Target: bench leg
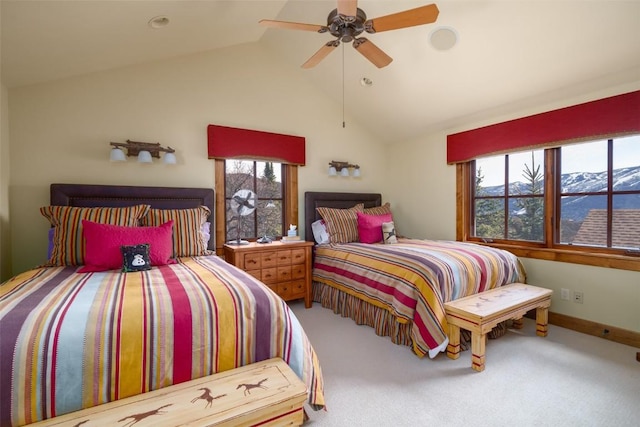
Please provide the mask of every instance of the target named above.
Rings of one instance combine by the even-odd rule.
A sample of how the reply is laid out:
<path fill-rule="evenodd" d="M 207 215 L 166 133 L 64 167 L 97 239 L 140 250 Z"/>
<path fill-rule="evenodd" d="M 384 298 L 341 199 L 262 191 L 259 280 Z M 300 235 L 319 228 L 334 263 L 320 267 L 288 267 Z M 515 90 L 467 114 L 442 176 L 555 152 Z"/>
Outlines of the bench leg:
<path fill-rule="evenodd" d="M 486 338 L 486 334 L 481 334 L 477 332 L 472 332 L 472 338 L 471 336 L 472 344 L 471 348 L 472 354 L 472 361 L 471 368 L 481 373 L 485 368 L 485 354 Z"/>
<path fill-rule="evenodd" d="M 523 321 L 521 316 L 520 318 L 515 319 L 517 318 L 512 319 L 512 328 L 515 329 L 522 329 L 523 327 Z"/>
<path fill-rule="evenodd" d="M 542 337 L 546 337 L 548 332 L 548 307 L 538 307 L 536 310 L 536 334 Z"/>
<path fill-rule="evenodd" d="M 449 342 L 447 346 L 447 356 L 452 359 L 457 359 L 460 355 L 460 330 L 458 326 L 452 325 L 450 322 L 448 327 L 449 331 Z"/>

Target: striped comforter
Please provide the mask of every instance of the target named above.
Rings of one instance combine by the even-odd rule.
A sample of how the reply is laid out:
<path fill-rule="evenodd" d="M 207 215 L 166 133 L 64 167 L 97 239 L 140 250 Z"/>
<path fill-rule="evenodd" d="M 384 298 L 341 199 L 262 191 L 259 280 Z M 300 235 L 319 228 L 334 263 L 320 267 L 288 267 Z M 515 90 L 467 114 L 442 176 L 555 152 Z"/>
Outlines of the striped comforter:
<path fill-rule="evenodd" d="M 313 280 L 338 289 L 378 307 L 388 310 L 402 323 L 412 322 L 411 337 L 414 352 L 421 357 L 428 353 L 432 357 L 445 349 L 448 342 L 444 303 L 455 299 L 514 282 L 525 282 L 524 269 L 516 256 L 506 251 L 471 243 L 406 239 L 398 239 L 399 244 L 368 244 L 354 243 L 338 245 L 321 245 L 316 248 L 313 275 Z"/>
<path fill-rule="evenodd" d="M 219 257 L 182 258 L 178 264 L 156 267 L 148 271 L 127 274 L 114 271 L 98 273 L 76 273 L 76 267 L 57 267 L 36 269 L 23 273 L 0 285 L 0 426 L 17 426 L 204 376 L 273 357 L 282 357 L 307 385 L 310 403 L 315 410 L 324 405 L 322 374 L 315 353 L 298 321 L 285 303 L 263 284 Z"/>

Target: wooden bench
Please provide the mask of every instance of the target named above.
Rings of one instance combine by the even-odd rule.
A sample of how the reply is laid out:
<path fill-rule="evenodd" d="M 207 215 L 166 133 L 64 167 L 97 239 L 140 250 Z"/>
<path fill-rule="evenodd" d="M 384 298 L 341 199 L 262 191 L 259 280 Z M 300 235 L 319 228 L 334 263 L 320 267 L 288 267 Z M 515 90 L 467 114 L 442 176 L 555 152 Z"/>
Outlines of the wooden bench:
<path fill-rule="evenodd" d="M 303 405 L 307 398 L 306 386 L 282 359 L 275 358 L 220 373 L 112 402 L 56 417 L 33 424 L 31 426 L 119 426 L 123 427 L 196 426 L 300 426 L 304 420 Z"/>
<path fill-rule="evenodd" d="M 542 288 L 521 283 L 514 283 L 445 303 L 446 318 L 449 326 L 449 343 L 447 347 L 447 357 L 457 359 L 460 354 L 460 328 L 469 330 L 471 334 L 472 369 L 480 372 L 485 369 L 485 356 L 486 334 L 499 323 L 506 320 L 513 319 L 513 328 L 522 328 L 522 318 L 529 310 L 536 309 L 536 334 L 543 337 L 547 335 L 548 327 L 548 307 L 550 306 L 552 290 Z"/>

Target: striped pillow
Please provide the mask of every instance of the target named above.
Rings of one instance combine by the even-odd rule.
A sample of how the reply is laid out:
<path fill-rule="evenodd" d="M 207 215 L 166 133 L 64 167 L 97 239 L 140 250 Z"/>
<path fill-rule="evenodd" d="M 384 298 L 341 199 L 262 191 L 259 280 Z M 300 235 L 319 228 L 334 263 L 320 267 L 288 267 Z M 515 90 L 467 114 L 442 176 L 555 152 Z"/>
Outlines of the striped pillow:
<path fill-rule="evenodd" d="M 368 208 L 364 208 L 364 213 L 368 215 L 381 215 L 392 214 L 390 203 L 386 202 L 384 205 L 376 207 Z"/>
<path fill-rule="evenodd" d="M 210 209 L 205 206 L 200 206 L 196 208 L 186 209 L 150 209 L 149 213 L 142 220 L 142 225 L 147 226 L 159 226 L 171 220 L 174 220 L 173 235 L 173 251 L 174 257 L 185 257 L 194 256 L 209 255 L 213 252 L 207 250 L 207 241 L 202 230 L 203 225 L 207 220 L 211 213 Z"/>
<path fill-rule="evenodd" d="M 358 204 L 353 207 L 346 209 L 341 209 L 322 207 L 317 207 L 317 211 L 325 222 L 329 237 L 330 243 L 342 243 L 359 242 L 357 218 L 357 212 L 363 212 L 364 204 Z"/>
<path fill-rule="evenodd" d="M 123 226 L 138 226 L 141 218 L 145 216 L 150 208 L 150 205 L 134 205 L 136 206 L 114 208 L 104 207 L 95 208 L 87 207 L 55 206 L 40 207 L 40 213 L 48 220 L 54 228 L 53 245 L 51 255 L 45 266 L 75 266 L 84 264 L 85 243 L 82 232 L 82 219 L 98 223 Z"/>

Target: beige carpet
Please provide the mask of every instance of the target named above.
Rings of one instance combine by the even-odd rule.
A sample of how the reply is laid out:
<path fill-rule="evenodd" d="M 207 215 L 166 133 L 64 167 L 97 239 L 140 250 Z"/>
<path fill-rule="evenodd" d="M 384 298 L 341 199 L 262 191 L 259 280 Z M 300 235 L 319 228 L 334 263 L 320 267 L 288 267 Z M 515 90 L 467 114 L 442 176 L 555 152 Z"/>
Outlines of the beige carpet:
<path fill-rule="evenodd" d="M 316 427 L 327 426 L 632 426 L 640 426 L 640 363 L 634 359 L 638 349 L 550 325 L 547 338 L 536 337 L 534 321 L 526 319 L 523 330 L 509 330 L 505 336 L 487 343 L 486 368 L 481 374 L 470 369 L 470 351 L 462 352 L 460 359 L 452 360 L 441 354 L 434 359 L 420 359 L 407 347 L 394 345 L 388 338 L 378 337 L 370 327 L 356 325 L 351 319 L 341 317 L 315 303 L 311 309 L 305 309 L 303 302 L 293 302 L 291 306 L 310 339 L 319 357 L 324 376 L 327 411 L 308 411 L 310 419 L 305 425 Z"/>

